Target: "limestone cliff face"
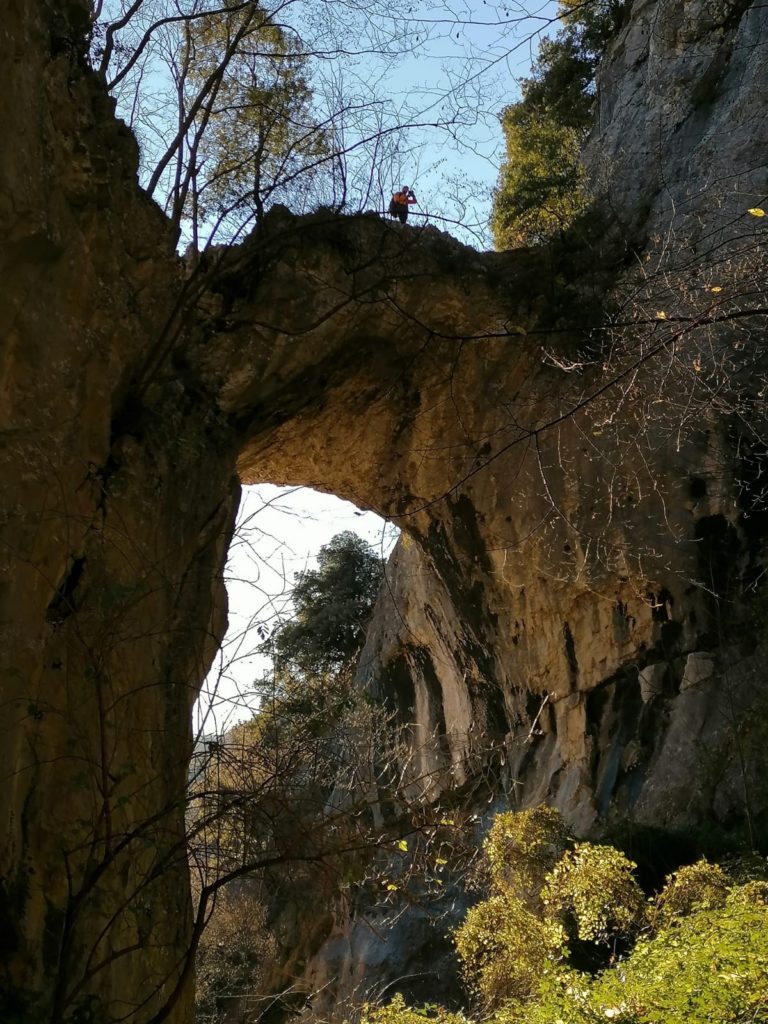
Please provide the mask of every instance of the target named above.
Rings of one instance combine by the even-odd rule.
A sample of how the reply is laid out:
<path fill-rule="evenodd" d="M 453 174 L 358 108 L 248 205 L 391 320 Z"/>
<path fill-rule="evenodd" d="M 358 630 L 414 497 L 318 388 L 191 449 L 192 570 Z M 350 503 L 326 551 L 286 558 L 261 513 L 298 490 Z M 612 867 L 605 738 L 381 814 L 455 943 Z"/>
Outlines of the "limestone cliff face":
<path fill-rule="evenodd" d="M 765 529 L 759 477 L 764 461 L 763 369 L 733 364 L 695 398 L 703 345 L 760 352 L 765 322 L 757 317 L 750 342 L 726 322 L 693 338 L 685 327 L 657 368 L 639 368 L 630 386 L 531 439 L 524 435 L 588 393 L 593 395 L 610 364 L 572 384 L 579 357 L 546 338 L 553 358 L 516 378 L 503 373 L 469 381 L 481 368 L 476 358 L 451 390 L 473 407 L 458 417 L 485 440 L 448 477 L 463 484 L 433 506 L 428 485 L 423 509 L 401 521 L 408 534 L 395 552 L 359 670 L 360 683 L 401 711 L 412 732 L 418 772 L 432 777 L 436 794 L 486 766 L 495 787 L 497 809 L 553 801 L 579 832 L 594 835 L 616 826 L 672 832 L 694 851 L 701 835 L 766 839 L 767 814 L 765 728 L 767 709 L 762 583 Z M 745 210 L 766 205 L 765 123 L 759 109 L 766 90 L 766 12 L 755 4 L 635 2 L 600 71 L 597 122 L 585 154 L 608 234 L 638 250 L 639 274 L 627 273 L 616 287 L 622 314 L 697 321 L 696 294 L 744 291 L 741 310 L 764 308 L 765 249 Z M 456 981 L 440 939 L 445 923 L 431 929 L 418 909 L 402 915 L 378 911 L 341 921 L 307 972 L 306 988 L 332 997 L 399 991 L 416 1000 L 446 1000 Z M 423 448 L 422 478 L 461 449 L 455 433 L 444 422 Z M 647 354 L 659 331 L 633 336 L 634 356 Z M 718 402 L 727 377 L 743 400 Z M 508 416 L 502 427 L 492 418 L 503 402 Z"/>
<path fill-rule="evenodd" d="M 765 12 L 749 0 L 697 0 L 684 4 L 662 0 L 633 0 L 628 9 L 627 23 L 610 48 L 600 72 L 596 123 L 586 154 L 592 180 L 609 200 L 613 214 L 626 230 L 642 229 L 649 236 L 656 232 L 682 232 L 698 241 L 725 227 L 729 221 L 766 194 L 763 118 L 759 110 L 766 88 L 765 44 Z"/>
<path fill-rule="evenodd" d="M 765 134 L 759 103 L 768 85 L 765 9 L 750 3 L 634 1 L 600 71 L 597 121 L 585 155 L 607 234 L 637 248 L 638 272 L 624 271 L 614 286 L 616 322 L 632 315 L 647 326 L 624 340 L 620 329 L 596 342 L 598 366 L 555 333 L 510 345 L 497 365 L 489 345 L 450 362 L 450 379 L 439 399 L 426 399 L 411 424 L 410 451 L 420 453 L 412 511 L 399 521 L 416 542 L 400 547 L 392 562 L 392 594 L 384 596 L 360 667 L 363 682 L 401 706 L 438 789 L 449 782 L 440 765 L 461 782 L 478 748 L 497 746 L 505 765 L 499 781 L 515 804 L 554 800 L 583 832 L 617 819 L 673 828 L 767 826 L 762 739 L 767 696 L 762 681 L 762 620 L 753 621 L 762 572 L 764 523 L 760 493 L 764 372 L 757 364 L 764 337 L 765 236 L 746 211 L 766 202 Z M 729 287 L 734 300 L 725 310 L 712 302 Z M 619 376 L 614 390 L 598 393 L 610 374 Z M 548 297 L 544 288 L 536 301 L 546 320 Z M 751 324 L 742 336 L 728 314 Z M 658 327 L 676 318 L 666 343 Z"/>
<path fill-rule="evenodd" d="M 0 121 L 5 141 L 0 154 L 0 529 L 0 674 L 2 693 L 0 816 L 0 1018 L 6 1022 L 109 1020 L 141 1005 L 137 1019 L 149 1019 L 167 1001 L 178 982 L 180 954 L 188 942 L 190 915 L 179 796 L 186 780 L 190 709 L 209 647 L 223 626 L 224 604 L 218 573 L 236 500 L 229 443 L 211 411 L 182 382 L 154 383 L 146 372 L 158 348 L 175 330 L 174 305 L 183 285 L 162 216 L 136 187 L 137 146 L 80 60 L 87 4 L 14 1 L 4 7 L 0 39 Z M 189 1019 L 188 985 L 171 1019 Z"/>
<path fill-rule="evenodd" d="M 408 535 L 392 565 L 392 602 L 383 604 L 360 669 L 367 685 L 400 709 L 437 790 L 491 764 L 513 801 L 554 800 L 583 828 L 620 816 L 663 825 L 761 826 L 765 816 L 762 651 L 749 602 L 761 593 L 764 524 L 760 510 L 762 379 L 759 320 L 761 237 L 733 210 L 758 205 L 766 124 L 753 118 L 763 6 L 730 4 L 728 18 L 695 38 L 719 71 L 704 107 L 647 93 L 652 112 L 640 118 L 639 89 L 618 100 L 647 70 L 656 85 L 690 60 L 681 0 L 636 5 L 603 75 L 605 189 L 616 188 L 635 238 L 645 231 L 654 270 L 617 286 L 631 333 L 593 334 L 572 325 L 602 278 L 562 285 L 562 253 L 478 254 L 433 230 L 401 229 L 373 217 L 293 216 L 276 209 L 258 234 L 192 274 L 176 260 L 161 213 L 136 188 L 136 148 L 79 55 L 87 5 L 76 0 L 12 1 L 0 28 L 0 125 L 13 144 L 0 150 L 1 299 L 0 408 L 0 621 L 2 652 L 0 1017 L 8 1022 L 133 1019 L 139 1024 L 189 1020 L 191 913 L 182 836 L 190 707 L 223 626 L 225 607 L 220 577 L 240 480 L 313 484 L 393 517 Z M 696 253 L 670 243 L 668 207 L 627 190 L 628 167 L 651 180 L 643 155 L 654 124 L 664 124 L 671 117 L 652 171 L 666 186 L 685 159 L 673 139 L 737 129 L 732 174 L 701 199 L 724 259 L 683 228 Z M 728 289 L 748 278 L 752 295 L 739 294 L 738 322 L 696 304 L 715 283 L 713 265 Z"/>

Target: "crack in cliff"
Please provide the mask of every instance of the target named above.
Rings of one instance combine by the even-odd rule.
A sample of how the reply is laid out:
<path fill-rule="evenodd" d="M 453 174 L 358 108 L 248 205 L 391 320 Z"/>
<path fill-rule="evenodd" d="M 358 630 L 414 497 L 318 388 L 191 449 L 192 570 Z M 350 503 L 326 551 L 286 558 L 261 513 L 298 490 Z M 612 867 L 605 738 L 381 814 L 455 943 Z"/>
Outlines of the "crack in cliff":
<path fill-rule="evenodd" d="M 61 625 L 66 619 L 75 614 L 77 607 L 75 601 L 75 592 L 81 580 L 87 561 L 85 556 L 72 558 L 67 572 L 56 588 L 54 597 L 48 605 L 45 616 L 48 623 L 55 625 Z"/>

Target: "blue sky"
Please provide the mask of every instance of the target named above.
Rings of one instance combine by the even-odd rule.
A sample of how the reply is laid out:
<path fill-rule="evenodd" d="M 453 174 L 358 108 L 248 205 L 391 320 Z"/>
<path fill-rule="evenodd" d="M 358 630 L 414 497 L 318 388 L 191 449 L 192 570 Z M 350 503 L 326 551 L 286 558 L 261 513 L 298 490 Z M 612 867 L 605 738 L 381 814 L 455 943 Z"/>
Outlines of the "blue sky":
<path fill-rule="evenodd" d="M 423 217 L 481 248 L 491 244 L 487 229 L 492 191 L 505 150 L 498 116 L 504 105 L 518 98 L 518 79 L 528 74 L 541 34 L 556 32 L 556 3 L 551 0 L 499 3 L 488 0 L 416 0 L 393 5 L 383 0 L 262 0 L 289 36 L 293 32 L 314 55 L 308 67 L 317 113 L 348 153 L 345 171 L 349 209 L 386 209 L 392 190 L 406 183 L 416 189 L 419 201 L 413 222 L 423 224 Z M 180 38 L 177 22 L 158 30 L 140 62 L 117 90 L 118 112 L 133 127 L 140 142 L 145 181 L 176 130 L 176 92 L 169 69 Z M 147 26 L 169 14 L 216 6 L 217 0 L 143 0 L 142 8 L 119 35 L 115 70 L 135 49 Z M 104 17 L 118 17 L 130 0 L 106 0 Z M 163 204 L 162 183 L 154 198 Z"/>
<path fill-rule="evenodd" d="M 385 132 L 381 145 L 365 147 L 355 153 L 362 178 L 373 175 L 370 207 L 385 209 L 392 190 L 405 183 L 415 189 L 420 203 L 413 211 L 419 224 L 421 216 L 480 248 L 491 244 L 487 230 L 492 192 L 505 151 L 498 117 L 504 106 L 519 97 L 518 80 L 528 74 L 542 35 L 555 33 L 557 4 L 551 0 L 529 0 L 525 3 L 498 4 L 482 0 L 447 0 L 443 3 L 403 4 L 391 8 L 390 52 L 360 52 L 332 62 L 317 61 L 315 68 L 318 101 L 329 109 L 339 96 L 332 92 L 329 103 L 324 85 L 341 77 L 350 96 L 372 101 L 365 117 L 360 115 L 354 128 L 362 135 L 373 130 L 378 116 Z M 369 40 L 359 43 L 364 51 Z M 355 138 L 352 130 L 345 141 Z"/>
<path fill-rule="evenodd" d="M 518 80 L 528 75 L 542 34 L 556 32 L 557 24 L 552 25 L 558 5 L 550 0 L 506 5 L 467 1 L 422 9 L 419 22 L 429 29 L 418 52 L 404 59 L 388 80 L 394 97 L 416 110 L 415 119 L 447 122 L 456 116 L 456 127 L 438 127 L 409 133 L 424 142 L 410 160 L 406 149 L 398 175 L 417 189 L 420 205 L 417 210 L 453 215 L 481 233 L 489 220 L 491 195 L 504 154 L 504 143 L 498 116 L 505 105 L 519 98 Z M 475 232 L 445 223 L 445 228 L 477 246 L 479 239 Z M 468 201 L 470 211 L 462 216 L 455 212 L 456 204 L 451 198 L 454 190 Z"/>

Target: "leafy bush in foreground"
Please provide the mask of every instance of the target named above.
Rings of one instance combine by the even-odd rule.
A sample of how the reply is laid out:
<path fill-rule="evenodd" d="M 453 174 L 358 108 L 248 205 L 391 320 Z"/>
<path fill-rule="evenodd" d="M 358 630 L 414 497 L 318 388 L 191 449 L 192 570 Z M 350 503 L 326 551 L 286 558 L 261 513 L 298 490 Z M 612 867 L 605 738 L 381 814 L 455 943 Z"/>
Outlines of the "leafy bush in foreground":
<path fill-rule="evenodd" d="M 634 876 L 635 865 L 614 847 L 570 842 L 558 813 L 547 808 L 498 815 L 484 846 L 490 895 L 470 910 L 454 938 L 467 985 L 480 1004 L 486 1024 L 719 1024 L 768 1024 L 768 881 L 754 879 L 738 882 L 738 866 L 731 872 L 702 860 L 669 876 L 660 892 L 647 900 Z M 464 1018 L 432 1006 L 413 1011 L 400 999 L 386 1007 L 367 1009 L 362 1024 L 415 1024 L 426 1017 L 450 1024 Z"/>

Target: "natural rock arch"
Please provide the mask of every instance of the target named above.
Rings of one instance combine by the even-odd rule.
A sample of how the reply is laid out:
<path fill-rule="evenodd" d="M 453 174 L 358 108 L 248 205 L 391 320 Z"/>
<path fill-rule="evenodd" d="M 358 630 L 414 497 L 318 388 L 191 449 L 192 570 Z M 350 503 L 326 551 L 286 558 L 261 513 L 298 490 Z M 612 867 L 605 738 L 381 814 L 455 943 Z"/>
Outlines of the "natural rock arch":
<path fill-rule="evenodd" d="M 135 150 L 132 138 L 112 120 L 109 104 L 69 49 L 51 43 L 66 27 L 57 4 L 15 8 L 6 26 L 19 58 L 4 64 L 2 119 L 18 146 L 3 155 L 4 232 L 3 471 L 5 493 L 2 578 L 4 689 L 3 798 L 5 829 L 2 864 L 7 945 L 2 992 L 4 1019 L 65 1019 L 101 999 L 111 1014 L 113 978 L 119 978 L 119 998 L 140 1007 L 147 1021 L 172 998 L 190 925 L 183 841 L 183 810 L 191 704 L 223 630 L 224 597 L 220 574 L 237 504 L 236 461 L 244 474 L 319 484 L 383 510 L 402 506 L 407 494 L 395 476 L 412 454 L 396 438 L 408 425 L 408 404 L 440 385 L 444 371 L 432 344 L 436 338 L 456 350 L 458 334 L 479 332 L 469 301 L 480 297 L 488 312 L 482 330 L 497 335 L 509 300 L 493 300 L 510 260 L 478 257 L 453 242 L 364 220 L 318 217 L 302 223 L 272 214 L 271 229 L 202 274 L 190 273 L 172 253 L 163 218 L 135 187 Z M 314 433 L 334 419 L 326 465 L 308 456 L 306 423 Z M 187 984 L 171 1015 L 183 1020 L 189 1001 Z M 450 294 L 459 265 L 462 293 Z M 431 304 L 440 287 L 442 307 Z"/>
<path fill-rule="evenodd" d="M 473 725 L 504 737 L 525 799 L 556 798 L 584 823 L 613 808 L 656 823 L 701 818 L 705 803 L 719 800 L 724 818 L 739 814 L 734 770 L 690 805 L 695 739 L 716 740 L 715 662 L 697 650 L 710 613 L 698 579 L 700 551 L 718 548 L 744 559 L 746 543 L 730 484 L 738 469 L 715 423 L 700 423 L 671 454 L 651 428 L 630 440 L 646 452 L 641 470 L 624 460 L 605 481 L 617 435 L 593 431 L 592 407 L 561 420 L 595 384 L 541 355 L 569 342 L 541 325 L 553 321 L 546 254 L 478 254 L 437 233 L 321 213 L 301 221 L 275 210 L 261 234 L 196 272 L 176 259 L 161 213 L 135 187 L 136 146 L 76 53 L 86 3 L 19 2 L 5 16 L 0 82 L 0 122 L 13 144 L 0 152 L 0 203 L 3 351 L 0 366 L 0 471 L 4 485 L 0 561 L 3 696 L 0 876 L 3 902 L 0 1013 L 4 1021 L 55 1020 L 101 1008 L 108 1019 L 136 1005 L 136 1020 L 189 1019 L 189 978 L 167 1017 L 190 927 L 183 832 L 190 707 L 223 629 L 224 603 L 220 574 L 237 502 L 237 477 L 317 485 L 397 519 L 417 542 L 398 555 L 397 616 L 384 611 L 371 639 L 380 668 L 368 684 L 386 692 L 388 672 L 404 670 L 414 684 L 409 706 L 427 735 L 437 723 L 449 737 L 450 756 L 461 765 Z M 739 671 L 746 679 L 759 656 L 743 657 Z"/>

